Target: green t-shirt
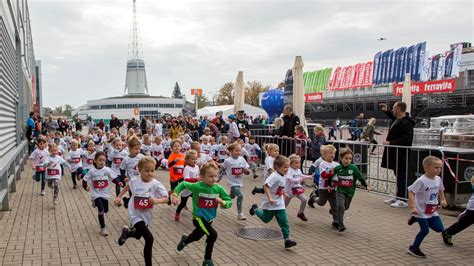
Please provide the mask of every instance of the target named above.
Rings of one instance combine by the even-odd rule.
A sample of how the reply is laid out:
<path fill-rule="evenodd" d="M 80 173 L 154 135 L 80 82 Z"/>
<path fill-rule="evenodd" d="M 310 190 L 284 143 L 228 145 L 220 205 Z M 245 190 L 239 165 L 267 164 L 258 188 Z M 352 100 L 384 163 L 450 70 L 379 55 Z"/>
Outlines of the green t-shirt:
<path fill-rule="evenodd" d="M 210 186 L 201 181 L 196 183 L 182 182 L 174 189 L 174 192 L 177 196 L 182 190 L 186 189 L 192 192 L 193 212 L 193 216 L 201 218 L 207 221 L 211 221 L 215 219 L 217 214 L 217 208 L 219 205 L 215 199 L 220 197 L 225 203 L 222 208 L 230 208 L 232 205 L 232 201 L 230 197 L 223 187 L 217 184 Z"/>
<path fill-rule="evenodd" d="M 353 197 L 355 193 L 356 185 L 356 181 L 359 180 L 361 184 L 365 187 L 367 187 L 367 184 L 365 180 L 359 170 L 358 167 L 353 164 L 349 164 L 346 168 L 341 164 L 336 166 L 334 170 L 334 174 L 337 175 L 338 180 L 336 192 L 346 193 L 349 197 Z"/>

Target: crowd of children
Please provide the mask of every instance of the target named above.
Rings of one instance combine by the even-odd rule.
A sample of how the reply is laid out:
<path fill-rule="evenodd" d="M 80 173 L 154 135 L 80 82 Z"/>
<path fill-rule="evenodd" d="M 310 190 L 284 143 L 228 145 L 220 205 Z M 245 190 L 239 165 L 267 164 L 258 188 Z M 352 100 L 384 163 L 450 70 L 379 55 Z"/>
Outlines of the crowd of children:
<path fill-rule="evenodd" d="M 318 145 L 318 156 L 310 168 L 308 176 L 303 173 L 301 164 L 306 159 L 301 151 L 286 157 L 279 154 L 279 146 L 271 143 L 265 145 L 262 149 L 256 142 L 255 136 L 247 136 L 248 132 L 234 128 L 229 136 L 211 137 L 209 128 L 205 130 L 199 141 L 193 141 L 187 133 L 179 132 L 173 140 L 170 134 L 154 135 L 150 129 L 143 135 L 135 133 L 133 129 L 122 135 L 116 130 L 106 134 L 97 129 L 91 129 L 88 135 L 83 135 L 79 132 L 72 132 L 64 137 L 59 133 L 36 138 L 36 148 L 30 156 L 35 174 L 32 179 L 41 182 L 40 195 L 44 197 L 46 184 L 53 189 L 53 205 L 58 205 L 59 183 L 64 173 L 64 167 L 68 168 L 72 179 L 73 189 L 77 189 L 77 181 L 82 179 L 82 187 L 90 193 L 93 208 L 97 208 L 101 235 L 108 236 L 105 215 L 109 209 L 110 185 L 115 184 L 115 205 L 127 207 L 131 226 L 124 226 L 117 243 L 122 246 L 129 237 L 145 239 L 144 256 L 146 265 L 151 265 L 152 259 L 153 234 L 150 230 L 153 206 L 157 204 L 177 205 L 174 220 L 178 222 L 189 198 L 192 198 L 192 222 L 195 228 L 189 235 L 183 235 L 176 248 L 179 252 L 189 244 L 199 240 L 206 234 L 206 243 L 203 265 L 213 265 L 212 252 L 218 235 L 212 225 L 216 218 L 218 206 L 226 209 L 231 208 L 236 198 L 237 221 L 246 220 L 243 209 L 245 175 L 251 175 L 258 179 L 258 168 L 261 158 L 264 165 L 262 187 L 253 187 L 252 194 L 262 193 L 260 205 L 253 204 L 249 212 L 266 223 L 275 218 L 282 232 L 285 249 L 298 244 L 290 238 L 290 228 L 286 210 L 292 198 L 298 198 L 300 202 L 297 218 L 308 222 L 305 212 L 306 204 L 313 208 L 317 205 L 322 206 L 329 202 L 333 228 L 341 232 L 345 231 L 344 214 L 349 208 L 355 192 L 357 180 L 364 187 L 370 190 L 358 167 L 352 164 L 352 150 L 345 148 L 339 150 L 339 162 L 335 161 L 336 149 L 333 145 L 322 145 L 315 141 L 311 147 Z M 422 162 L 426 173 L 409 187 L 412 218 L 409 223 L 419 222 L 420 230 L 414 242 L 409 248 L 410 253 L 417 256 L 424 256 L 420 249 L 421 242 L 431 229 L 442 233 L 445 244 L 452 245 L 452 236 L 473 223 L 474 201 L 471 197 L 468 208 L 457 223 L 445 230 L 437 213 L 438 195 L 441 196 L 441 204 L 445 206 L 446 202 L 439 176 L 441 162 L 435 157 L 429 156 Z M 153 177 L 157 168 L 169 171 L 169 189 Z M 307 199 L 303 182 L 308 179 L 314 180 L 316 188 Z M 223 179 L 227 181 L 228 190 L 218 183 Z M 236 117 L 230 116 L 231 128 Z"/>

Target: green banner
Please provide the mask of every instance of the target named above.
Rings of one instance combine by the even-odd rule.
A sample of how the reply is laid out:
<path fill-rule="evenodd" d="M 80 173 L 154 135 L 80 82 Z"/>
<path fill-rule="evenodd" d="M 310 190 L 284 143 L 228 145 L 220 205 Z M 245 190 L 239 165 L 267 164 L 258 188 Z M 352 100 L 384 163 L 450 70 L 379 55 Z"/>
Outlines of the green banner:
<path fill-rule="evenodd" d="M 305 94 L 308 93 L 321 92 L 326 91 L 326 86 L 327 88 L 328 81 L 331 76 L 332 72 L 332 68 L 327 68 L 325 69 L 303 73 L 304 82 Z"/>

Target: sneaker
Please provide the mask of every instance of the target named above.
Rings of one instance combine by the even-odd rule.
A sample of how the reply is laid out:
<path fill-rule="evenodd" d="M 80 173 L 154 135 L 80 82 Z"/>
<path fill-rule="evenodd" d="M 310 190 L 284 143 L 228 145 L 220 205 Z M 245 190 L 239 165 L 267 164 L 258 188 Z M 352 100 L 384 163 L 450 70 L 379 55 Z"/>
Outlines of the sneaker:
<path fill-rule="evenodd" d="M 81 180 L 82 179 L 80 175 L 77 175 L 76 179 L 79 180 Z"/>
<path fill-rule="evenodd" d="M 408 207 L 408 203 L 407 203 L 403 201 L 399 200 L 394 203 L 390 205 L 393 208 L 406 208 Z"/>
<path fill-rule="evenodd" d="M 397 202 L 397 199 L 396 198 L 392 198 L 390 199 L 384 200 L 384 203 L 387 204 L 393 204 Z"/>
<path fill-rule="evenodd" d="M 254 190 L 253 188 L 251 192 L 253 196 L 254 195 L 257 193 L 257 189 L 259 188 L 255 187 L 254 186 Z"/>
<path fill-rule="evenodd" d="M 258 175 L 254 174 L 253 177 L 255 179 L 259 178 L 258 177 Z"/>
<path fill-rule="evenodd" d="M 96 205 L 94 200 L 91 201 L 92 204 L 91 204 L 93 208 L 96 208 Z"/>
<path fill-rule="evenodd" d="M 117 242 L 119 246 L 122 246 L 125 242 L 128 237 L 129 231 L 130 233 L 130 228 L 128 226 L 124 226 L 122 229 L 121 235 L 120 236 Z"/>
<path fill-rule="evenodd" d="M 297 245 L 297 243 L 295 241 L 288 239 L 286 241 L 285 239 L 284 245 L 286 249 L 290 248 Z"/>
<path fill-rule="evenodd" d="M 180 214 L 179 213 L 175 213 L 175 218 L 174 218 L 176 222 L 179 222 L 180 220 Z"/>
<path fill-rule="evenodd" d="M 241 221 L 242 220 L 246 220 L 247 219 L 244 215 L 243 213 L 239 213 L 237 217 L 237 220 Z"/>
<path fill-rule="evenodd" d="M 54 199 L 53 200 L 53 205 L 58 205 L 58 199 L 56 198 Z"/>
<path fill-rule="evenodd" d="M 425 258 L 426 258 L 426 255 L 418 248 L 416 248 L 412 246 L 410 246 L 408 250 L 408 253 L 416 257 Z"/>
<path fill-rule="evenodd" d="M 314 204 L 315 202 L 315 197 L 310 197 L 308 201 L 308 205 L 313 208 L 315 208 Z"/>
<path fill-rule="evenodd" d="M 249 209 L 249 213 L 251 216 L 255 215 L 255 211 L 258 207 L 257 204 L 253 204 L 251 207 L 250 211 Z"/>
<path fill-rule="evenodd" d="M 42 190 L 40 194 L 41 196 L 45 196 L 46 194 L 44 190 Z"/>
<path fill-rule="evenodd" d="M 102 228 L 100 232 L 101 235 L 104 236 L 108 236 L 109 233 L 108 232 L 106 228 Z"/>
<path fill-rule="evenodd" d="M 310 193 L 310 198 L 313 198 L 314 199 L 319 197 L 319 189 L 316 184 L 316 188 Z"/>
<path fill-rule="evenodd" d="M 337 222 L 332 222 L 331 226 L 332 226 L 333 229 L 338 230 L 339 230 L 339 223 Z"/>
<path fill-rule="evenodd" d="M 77 185 L 75 183 L 73 186 L 73 189 L 77 189 Z"/>
<path fill-rule="evenodd" d="M 205 266 L 214 266 L 214 264 L 212 260 L 204 260 L 202 265 Z"/>
<path fill-rule="evenodd" d="M 338 228 L 339 233 L 340 232 L 344 232 L 346 229 L 344 225 L 339 225 Z"/>
<path fill-rule="evenodd" d="M 188 236 L 187 235 L 183 235 L 180 241 L 177 246 L 177 251 L 180 251 L 184 249 L 184 247 L 188 246 L 187 245 L 185 242 L 188 238 Z"/>
<path fill-rule="evenodd" d="M 127 210 L 128 209 L 128 205 L 130 198 L 126 197 L 123 197 L 123 200 L 124 206 Z"/>
<path fill-rule="evenodd" d="M 417 223 L 417 218 L 413 216 L 409 216 L 411 217 L 409 218 L 407 223 L 409 224 L 407 225 L 411 225 L 415 223 L 416 221 Z"/>
<path fill-rule="evenodd" d="M 168 197 L 168 200 L 167 205 L 171 205 L 171 197 Z"/>
<path fill-rule="evenodd" d="M 452 236 L 447 233 L 446 230 L 443 230 L 442 233 L 443 242 L 447 245 L 449 246 L 453 246 L 452 240 Z"/>
<path fill-rule="evenodd" d="M 304 213 L 298 213 L 297 216 L 299 218 L 303 221 L 306 221 L 304 222 L 308 221 L 308 220 L 305 215 Z"/>

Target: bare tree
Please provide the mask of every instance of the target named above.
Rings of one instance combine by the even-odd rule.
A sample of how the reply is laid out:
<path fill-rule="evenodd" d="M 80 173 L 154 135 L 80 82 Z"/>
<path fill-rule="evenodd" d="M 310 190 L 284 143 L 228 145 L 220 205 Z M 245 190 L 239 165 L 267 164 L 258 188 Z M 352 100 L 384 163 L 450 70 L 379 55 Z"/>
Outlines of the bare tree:
<path fill-rule="evenodd" d="M 268 85 L 264 87 L 260 81 L 251 81 L 247 82 L 247 87 L 245 90 L 245 103 L 246 103 L 253 106 L 260 107 L 259 100 L 259 94 L 267 91 L 271 87 Z"/>
<path fill-rule="evenodd" d="M 234 86 L 233 82 L 226 82 L 219 90 L 216 99 L 216 104 L 219 105 L 230 105 L 234 103 L 234 98 L 232 94 L 233 89 L 234 91 Z"/>

